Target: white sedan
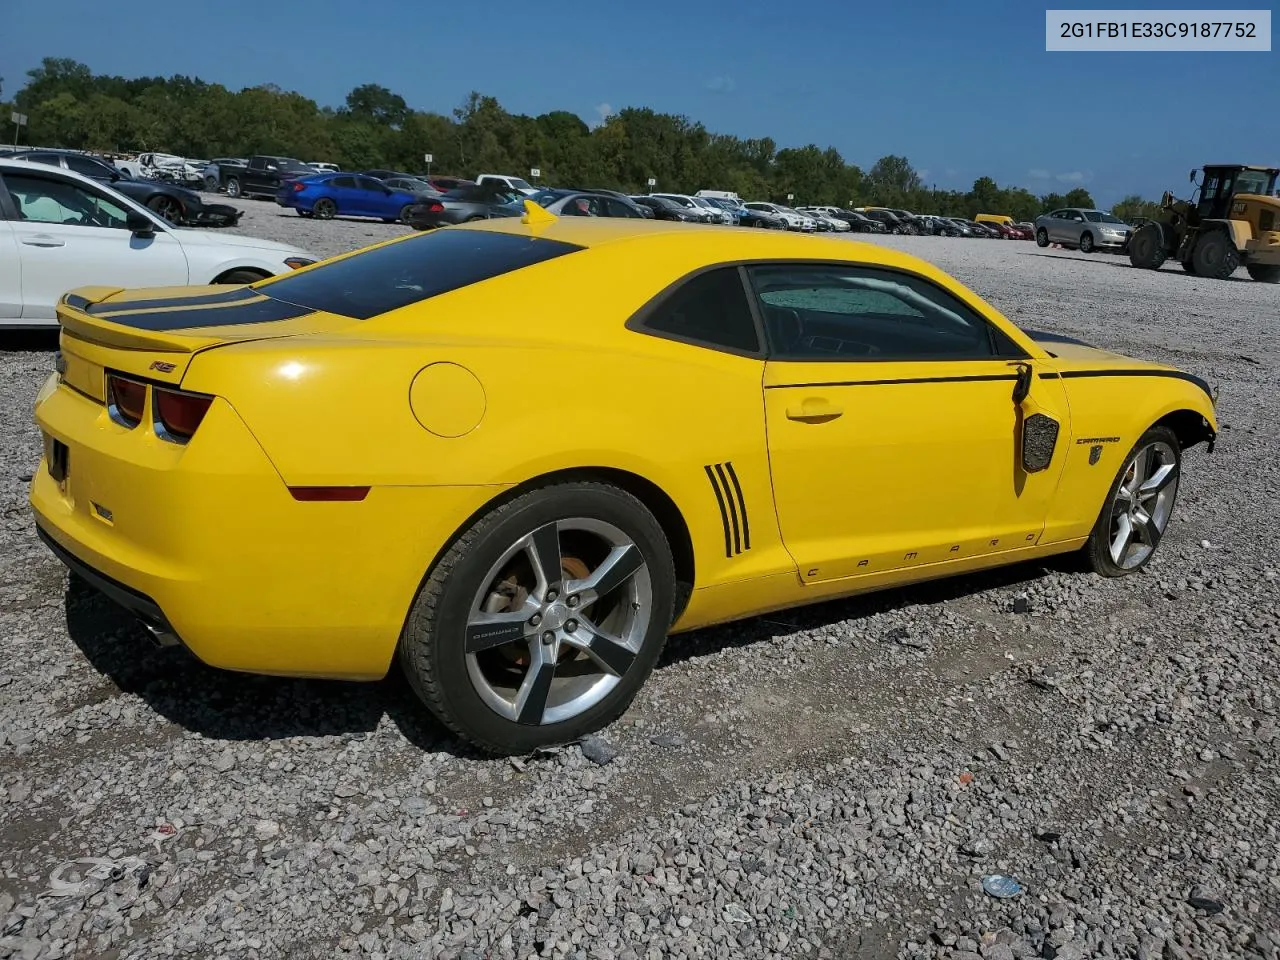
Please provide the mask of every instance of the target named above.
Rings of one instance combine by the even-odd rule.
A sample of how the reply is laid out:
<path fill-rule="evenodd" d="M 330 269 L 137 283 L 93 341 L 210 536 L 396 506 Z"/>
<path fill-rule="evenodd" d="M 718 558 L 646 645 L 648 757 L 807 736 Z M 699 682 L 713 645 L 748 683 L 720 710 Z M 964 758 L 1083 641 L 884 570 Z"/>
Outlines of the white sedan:
<path fill-rule="evenodd" d="M 81 286 L 102 285 L 127 288 L 215 284 L 245 284 L 312 263 L 321 259 L 297 248 L 266 240 L 179 228 L 101 183 L 67 170 L 0 159 L 0 328 L 35 328 L 56 325 L 55 304 L 65 291 Z"/>

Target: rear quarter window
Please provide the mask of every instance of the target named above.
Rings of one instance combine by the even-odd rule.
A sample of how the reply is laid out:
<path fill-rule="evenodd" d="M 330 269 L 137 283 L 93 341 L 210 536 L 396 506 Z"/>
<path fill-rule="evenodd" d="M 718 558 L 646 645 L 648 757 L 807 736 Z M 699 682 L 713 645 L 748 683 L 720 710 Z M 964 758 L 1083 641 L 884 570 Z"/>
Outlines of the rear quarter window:
<path fill-rule="evenodd" d="M 371 249 L 300 274 L 286 276 L 263 285 L 259 291 L 274 299 L 359 320 L 366 320 L 436 296 L 584 249 L 580 246 L 559 241 L 468 229 L 441 229 L 378 248 Z"/>

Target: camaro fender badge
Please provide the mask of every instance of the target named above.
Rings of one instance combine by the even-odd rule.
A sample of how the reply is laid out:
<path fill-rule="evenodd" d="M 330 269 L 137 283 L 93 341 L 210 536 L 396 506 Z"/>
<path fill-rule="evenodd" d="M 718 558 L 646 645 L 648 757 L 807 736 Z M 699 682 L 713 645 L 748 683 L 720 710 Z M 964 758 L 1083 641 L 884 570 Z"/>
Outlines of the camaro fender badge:
<path fill-rule="evenodd" d="M 176 368 L 176 364 L 159 360 L 151 362 L 148 369 L 158 371 L 164 373 L 170 373 Z"/>
<path fill-rule="evenodd" d="M 1088 458 L 1088 462 L 1091 466 L 1095 465 L 1099 462 L 1104 444 L 1119 443 L 1120 437 L 1094 437 L 1080 438 L 1076 440 L 1076 445 L 1090 445 Z"/>

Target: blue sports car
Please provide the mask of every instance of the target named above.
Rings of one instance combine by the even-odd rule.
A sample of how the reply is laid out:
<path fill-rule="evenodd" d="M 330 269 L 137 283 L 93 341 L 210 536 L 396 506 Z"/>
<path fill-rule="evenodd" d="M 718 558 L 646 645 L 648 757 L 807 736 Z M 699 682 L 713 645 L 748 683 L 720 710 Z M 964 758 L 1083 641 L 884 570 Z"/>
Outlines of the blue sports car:
<path fill-rule="evenodd" d="M 285 181 L 279 189 L 276 198 L 278 204 L 295 209 L 301 216 L 313 216 L 318 219 L 331 219 L 336 216 L 373 217 L 389 222 L 406 222 L 407 209 L 422 199 L 407 190 L 396 189 L 375 178 L 358 174 L 339 173 L 323 173 Z"/>

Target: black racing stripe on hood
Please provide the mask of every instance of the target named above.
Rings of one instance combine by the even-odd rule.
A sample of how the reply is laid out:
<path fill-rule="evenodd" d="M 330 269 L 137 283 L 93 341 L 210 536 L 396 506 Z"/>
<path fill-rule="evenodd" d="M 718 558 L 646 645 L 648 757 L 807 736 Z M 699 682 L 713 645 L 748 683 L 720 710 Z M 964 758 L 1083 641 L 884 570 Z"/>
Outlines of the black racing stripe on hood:
<path fill-rule="evenodd" d="M 88 306 L 86 313 L 99 314 L 126 311 L 175 307 L 189 307 L 227 303 L 234 303 L 263 296 L 257 291 L 244 287 L 233 287 L 218 293 L 176 298 L 162 298 L 146 300 L 118 301 L 102 301 Z M 68 303 L 73 306 L 79 306 L 68 299 Z"/>
<path fill-rule="evenodd" d="M 169 331 L 198 328 L 232 326 L 283 321 L 310 315 L 317 312 L 311 308 L 272 299 L 265 299 L 244 304 L 185 309 L 127 313 L 101 318 L 108 322 L 151 331 Z"/>
<path fill-rule="evenodd" d="M 1070 336 L 1043 331 L 1023 329 L 1024 333 L 1035 341 L 1049 343 L 1064 343 L 1084 346 L 1089 347 L 1094 347 L 1094 345 L 1087 342 Z"/>

